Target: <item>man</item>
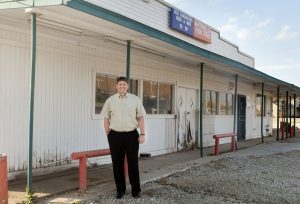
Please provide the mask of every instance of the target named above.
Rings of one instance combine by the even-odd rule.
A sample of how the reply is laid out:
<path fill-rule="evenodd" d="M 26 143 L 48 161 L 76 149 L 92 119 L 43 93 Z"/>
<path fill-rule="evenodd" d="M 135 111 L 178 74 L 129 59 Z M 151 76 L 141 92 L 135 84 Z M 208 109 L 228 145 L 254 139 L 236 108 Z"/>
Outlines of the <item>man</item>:
<path fill-rule="evenodd" d="M 141 193 L 138 162 L 138 156 L 139 144 L 144 143 L 145 139 L 144 117 L 146 114 L 145 110 L 139 98 L 133 94 L 127 93 L 128 87 L 128 83 L 126 77 L 118 77 L 116 87 L 118 93 L 108 98 L 103 106 L 102 113 L 104 117 L 104 127 L 107 135 L 112 158 L 114 178 L 117 190 L 116 198 L 120 199 L 124 196 L 126 188 L 126 182 L 124 172 L 124 158 L 126 153 L 127 158 L 129 178 L 132 189 L 132 196 L 135 198 L 139 198 Z M 140 134 L 138 133 L 137 128 L 140 127 Z"/>

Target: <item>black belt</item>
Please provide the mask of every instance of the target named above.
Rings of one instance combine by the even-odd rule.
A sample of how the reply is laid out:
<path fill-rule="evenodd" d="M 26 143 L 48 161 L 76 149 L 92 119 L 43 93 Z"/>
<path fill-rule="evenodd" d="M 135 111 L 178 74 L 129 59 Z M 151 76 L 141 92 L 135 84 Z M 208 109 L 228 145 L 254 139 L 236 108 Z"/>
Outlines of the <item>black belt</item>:
<path fill-rule="evenodd" d="M 110 130 L 116 133 L 133 133 L 137 131 L 136 129 L 135 129 L 131 131 L 116 131 L 112 129 Z"/>

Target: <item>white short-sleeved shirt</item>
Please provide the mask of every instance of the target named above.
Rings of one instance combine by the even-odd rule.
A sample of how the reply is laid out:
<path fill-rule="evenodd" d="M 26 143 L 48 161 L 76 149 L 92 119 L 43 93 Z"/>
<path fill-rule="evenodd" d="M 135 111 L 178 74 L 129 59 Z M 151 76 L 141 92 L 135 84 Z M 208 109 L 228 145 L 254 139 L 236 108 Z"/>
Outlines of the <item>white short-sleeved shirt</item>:
<path fill-rule="evenodd" d="M 110 129 L 121 132 L 126 131 L 126 132 L 131 131 L 137 128 L 138 126 L 138 121 L 137 119 L 146 115 L 146 113 L 140 99 L 135 95 L 128 93 L 124 96 L 120 96 L 118 93 L 113 95 L 106 100 L 102 110 L 101 113 L 104 117 L 105 118 L 109 119 L 110 123 Z"/>

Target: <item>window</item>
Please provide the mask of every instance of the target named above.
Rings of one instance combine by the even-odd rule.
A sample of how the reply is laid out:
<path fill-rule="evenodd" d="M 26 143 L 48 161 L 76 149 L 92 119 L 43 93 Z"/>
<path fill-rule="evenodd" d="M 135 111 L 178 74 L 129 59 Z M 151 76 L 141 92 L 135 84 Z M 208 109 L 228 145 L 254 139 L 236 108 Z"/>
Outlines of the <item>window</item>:
<path fill-rule="evenodd" d="M 204 102 L 203 104 L 204 108 L 204 114 L 209 115 L 216 115 L 217 113 L 217 92 L 208 90 L 204 90 L 205 93 L 204 94 L 205 97 L 203 98 Z"/>
<path fill-rule="evenodd" d="M 233 95 L 231 94 L 223 93 L 219 93 L 219 114 L 222 115 L 233 115 Z"/>
<path fill-rule="evenodd" d="M 172 107 L 173 109 L 172 102 L 173 86 L 169 84 L 166 84 L 154 82 L 144 81 L 143 84 L 143 104 L 145 108 L 147 114 L 171 114 L 172 112 Z"/>
<path fill-rule="evenodd" d="M 171 114 L 172 110 L 172 86 L 167 84 L 159 84 L 159 114 Z"/>
<path fill-rule="evenodd" d="M 103 106 L 107 98 L 111 96 L 116 93 L 117 93 L 116 86 L 116 81 L 117 77 L 115 76 L 110 76 L 97 74 L 96 77 L 96 82 L 95 87 L 96 85 L 95 92 L 95 114 L 100 114 Z M 128 92 L 132 93 L 136 95 L 138 94 L 138 80 L 132 80 L 131 78 L 130 83 L 130 87 Z"/>
<path fill-rule="evenodd" d="M 233 115 L 233 106 L 234 96 L 231 94 L 226 94 L 227 96 L 227 113 L 225 114 L 229 115 Z"/>
<path fill-rule="evenodd" d="M 259 117 L 261 116 L 262 107 L 261 106 L 262 95 L 257 95 L 256 98 L 256 116 Z M 263 105 L 264 109 L 263 116 L 266 116 L 266 105 L 265 107 L 266 101 L 266 96 L 263 96 L 263 103 L 264 101 Z"/>
<path fill-rule="evenodd" d="M 220 93 L 219 96 L 220 109 L 218 110 L 220 110 L 219 113 L 221 115 L 226 115 L 227 113 L 227 94 L 225 93 Z"/>

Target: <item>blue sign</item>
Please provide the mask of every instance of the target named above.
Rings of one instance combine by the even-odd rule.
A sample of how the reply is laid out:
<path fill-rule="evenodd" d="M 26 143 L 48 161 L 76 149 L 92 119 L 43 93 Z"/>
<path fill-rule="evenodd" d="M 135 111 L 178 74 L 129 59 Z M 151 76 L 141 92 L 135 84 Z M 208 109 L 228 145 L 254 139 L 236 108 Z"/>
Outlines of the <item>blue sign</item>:
<path fill-rule="evenodd" d="M 183 33 L 190 36 L 193 36 L 193 23 L 194 19 L 190 16 L 176 9 L 172 8 L 171 7 L 170 16 L 170 26 L 171 28 Z"/>

